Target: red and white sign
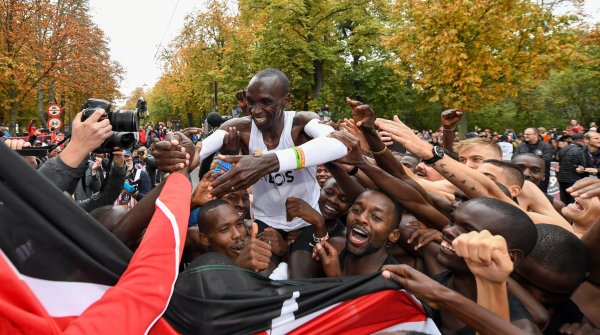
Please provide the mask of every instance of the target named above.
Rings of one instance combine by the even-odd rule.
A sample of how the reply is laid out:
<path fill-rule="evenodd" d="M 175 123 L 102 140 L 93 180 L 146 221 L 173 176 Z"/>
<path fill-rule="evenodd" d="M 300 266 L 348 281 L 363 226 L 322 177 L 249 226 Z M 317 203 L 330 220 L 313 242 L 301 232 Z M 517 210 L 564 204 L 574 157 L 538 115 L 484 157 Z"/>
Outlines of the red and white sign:
<path fill-rule="evenodd" d="M 60 105 L 56 104 L 49 104 L 47 108 L 47 113 L 52 117 L 56 117 L 60 116 L 62 112 L 62 108 Z"/>
<path fill-rule="evenodd" d="M 54 130 L 58 129 L 62 127 L 62 123 L 61 119 L 57 118 L 50 118 L 49 120 L 48 118 L 47 124 L 49 129 L 54 129 Z"/>

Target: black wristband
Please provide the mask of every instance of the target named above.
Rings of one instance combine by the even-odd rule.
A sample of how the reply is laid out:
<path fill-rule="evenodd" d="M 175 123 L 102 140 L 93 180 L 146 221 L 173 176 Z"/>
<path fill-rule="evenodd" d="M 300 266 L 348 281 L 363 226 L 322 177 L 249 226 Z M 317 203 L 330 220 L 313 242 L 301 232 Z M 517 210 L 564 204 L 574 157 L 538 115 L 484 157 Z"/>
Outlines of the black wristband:
<path fill-rule="evenodd" d="M 348 175 L 353 176 L 357 173 L 359 169 L 357 168 L 359 167 L 355 166 L 354 167 L 350 172 L 349 170 Z"/>

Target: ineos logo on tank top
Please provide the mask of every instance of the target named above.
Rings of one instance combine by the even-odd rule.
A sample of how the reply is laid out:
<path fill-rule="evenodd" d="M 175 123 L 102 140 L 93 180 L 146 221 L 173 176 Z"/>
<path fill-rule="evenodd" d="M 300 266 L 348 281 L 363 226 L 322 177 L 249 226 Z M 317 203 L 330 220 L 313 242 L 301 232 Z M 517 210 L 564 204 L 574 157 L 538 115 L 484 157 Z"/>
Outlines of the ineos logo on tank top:
<path fill-rule="evenodd" d="M 269 183 L 279 186 L 283 185 L 285 183 L 291 183 L 295 180 L 294 179 L 293 171 L 287 171 L 284 173 L 280 173 L 268 174 L 263 177 L 263 180 Z"/>

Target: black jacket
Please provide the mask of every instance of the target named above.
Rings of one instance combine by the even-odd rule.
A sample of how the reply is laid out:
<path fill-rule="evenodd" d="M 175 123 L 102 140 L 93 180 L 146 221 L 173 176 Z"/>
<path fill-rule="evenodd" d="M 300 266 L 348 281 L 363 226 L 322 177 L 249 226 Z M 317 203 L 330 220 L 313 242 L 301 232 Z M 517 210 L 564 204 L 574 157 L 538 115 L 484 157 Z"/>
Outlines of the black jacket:
<path fill-rule="evenodd" d="M 578 165 L 585 166 L 585 158 L 583 148 L 580 144 L 573 143 L 561 149 L 557 154 L 560 166 L 557 174 L 558 182 L 573 183 L 582 178 L 585 177 L 585 174 L 580 174 L 575 171 Z"/>

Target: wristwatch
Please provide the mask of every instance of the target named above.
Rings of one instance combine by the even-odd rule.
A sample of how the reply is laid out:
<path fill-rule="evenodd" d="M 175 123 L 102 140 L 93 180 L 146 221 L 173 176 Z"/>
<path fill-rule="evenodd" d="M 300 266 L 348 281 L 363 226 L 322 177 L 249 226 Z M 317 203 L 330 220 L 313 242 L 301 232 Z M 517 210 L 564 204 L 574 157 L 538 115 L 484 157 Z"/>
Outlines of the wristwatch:
<path fill-rule="evenodd" d="M 438 146 L 433 146 L 432 151 L 433 157 L 428 159 L 424 159 L 423 162 L 428 165 L 430 166 L 434 164 L 439 160 L 443 158 L 445 153 L 444 152 L 442 147 Z"/>

